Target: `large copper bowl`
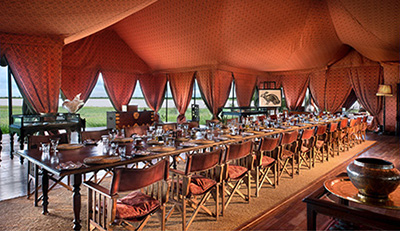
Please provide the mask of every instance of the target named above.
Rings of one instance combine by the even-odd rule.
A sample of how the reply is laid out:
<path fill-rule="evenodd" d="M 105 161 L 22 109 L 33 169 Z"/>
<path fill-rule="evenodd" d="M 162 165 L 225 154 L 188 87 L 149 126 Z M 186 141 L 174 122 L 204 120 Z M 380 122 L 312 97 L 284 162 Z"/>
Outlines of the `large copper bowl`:
<path fill-rule="evenodd" d="M 355 187 L 359 190 L 359 194 L 363 196 L 386 199 L 391 192 L 393 192 L 397 188 L 400 182 L 400 172 L 394 166 L 391 162 L 382 159 L 374 158 L 358 158 L 348 165 L 347 170 L 348 175 L 351 181 Z"/>

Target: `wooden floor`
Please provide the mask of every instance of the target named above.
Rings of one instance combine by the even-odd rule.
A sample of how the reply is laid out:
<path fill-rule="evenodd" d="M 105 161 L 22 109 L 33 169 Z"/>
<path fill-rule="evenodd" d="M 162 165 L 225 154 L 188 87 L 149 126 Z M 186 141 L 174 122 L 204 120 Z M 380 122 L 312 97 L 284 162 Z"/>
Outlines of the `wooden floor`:
<path fill-rule="evenodd" d="M 333 177 L 344 171 L 345 173 L 347 165 L 355 158 L 345 162 L 325 175 L 315 182 L 311 183 L 310 185 L 278 207 L 268 212 L 252 221 L 249 221 L 238 228 L 238 230 L 307 230 L 306 209 L 306 204 L 301 200 L 323 185 L 323 182 L 328 178 Z M 371 147 L 360 156 L 376 157 L 391 161 L 400 170 L 400 136 L 387 136 L 377 135 L 373 133 L 369 133 L 367 139 L 377 141 L 374 146 Z M 323 219 L 320 219 L 318 223 L 323 224 Z M 396 215 L 400 216 L 400 213 L 396 213 Z"/>
<path fill-rule="evenodd" d="M 324 180 L 341 172 L 343 172 L 350 161 L 347 161 L 340 165 L 340 166 L 310 185 L 280 206 L 266 213 L 262 216 L 253 221 L 249 221 L 237 229 L 249 230 L 306 230 L 306 206 L 302 199 L 318 188 L 322 186 Z M 9 157 L 9 136 L 3 136 L 3 149 L 1 153 L 0 172 L 0 201 L 25 195 L 26 193 L 27 166 L 26 162 L 21 165 L 18 157 L 15 157 L 12 161 Z M 396 167 L 400 169 L 400 140 L 398 136 L 383 136 L 372 133 L 368 133 L 367 139 L 379 141 L 362 154 L 362 156 L 372 156 L 382 158 L 390 161 L 394 163 Z"/>

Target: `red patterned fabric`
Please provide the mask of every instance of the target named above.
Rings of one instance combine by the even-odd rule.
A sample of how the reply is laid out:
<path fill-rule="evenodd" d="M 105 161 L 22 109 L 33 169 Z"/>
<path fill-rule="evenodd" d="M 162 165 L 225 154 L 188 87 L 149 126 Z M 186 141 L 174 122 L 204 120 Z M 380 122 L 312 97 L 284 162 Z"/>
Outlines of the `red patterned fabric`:
<path fill-rule="evenodd" d="M 383 68 L 384 79 L 384 83 L 392 86 L 393 93 L 393 97 L 385 97 L 385 109 L 386 107 L 385 116 L 386 116 L 385 123 L 385 131 L 391 132 L 395 132 L 396 128 L 396 119 L 397 114 L 396 110 L 391 110 L 392 108 L 396 108 L 397 106 L 397 97 L 399 93 L 398 94 L 397 84 L 400 83 L 400 64 L 398 63 L 383 63 L 385 64 L 381 64 Z"/>
<path fill-rule="evenodd" d="M 123 73 L 110 71 L 102 71 L 103 78 L 106 91 L 114 107 L 118 111 L 122 111 L 122 105 L 128 105 L 136 86 L 136 81 L 138 77 L 138 74 L 127 73 Z"/>
<path fill-rule="evenodd" d="M 299 109 L 301 106 L 304 100 L 308 85 L 309 81 L 309 73 L 295 73 L 291 74 L 289 73 L 287 74 L 283 74 L 282 77 L 282 84 L 287 106 L 289 110 L 295 111 Z"/>
<path fill-rule="evenodd" d="M 183 72 L 181 73 L 171 73 L 168 75 L 168 79 L 170 84 L 171 90 L 175 105 L 178 110 L 179 114 L 177 118 L 177 122 L 180 123 L 184 123 L 186 122 L 185 113 L 190 103 L 192 96 L 194 80 L 194 72 Z"/>
<path fill-rule="evenodd" d="M 193 175 L 191 178 L 191 182 L 189 186 L 190 193 L 193 195 L 199 195 L 203 194 L 210 189 L 216 185 L 217 183 L 216 181 L 199 175 Z"/>
<path fill-rule="evenodd" d="M 282 79 L 280 75 L 266 73 L 263 75 L 259 75 L 257 79 L 257 87 L 259 88 L 261 87 L 263 82 L 275 82 L 276 86 L 276 88 L 280 88 L 282 85 Z"/>
<path fill-rule="evenodd" d="M 37 113 L 56 113 L 58 109 L 59 91 L 61 83 L 61 68 L 62 46 L 62 42 L 60 38 L 43 37 L 16 35 L 12 35 L 0 34 L 0 45 L 1 53 L 5 54 L 13 73 L 17 84 L 22 94 L 27 101 Z"/>
<path fill-rule="evenodd" d="M 365 66 L 363 67 L 355 67 L 350 69 L 350 77 L 351 83 L 359 102 L 374 118 L 371 127 L 376 128 L 379 123 L 379 115 L 382 109 L 382 97 L 375 96 L 378 88 L 378 87 L 383 81 L 383 74 L 381 66 Z"/>
<path fill-rule="evenodd" d="M 310 79 L 309 86 L 310 92 L 315 104 L 321 112 L 325 110 L 325 106 L 326 76 L 326 71 L 324 70 L 325 71 L 320 71 L 314 72 L 310 74 Z"/>
<path fill-rule="evenodd" d="M 248 169 L 242 166 L 234 165 L 229 165 L 228 171 L 228 175 L 230 179 L 237 179 L 242 177 L 248 170 Z"/>
<path fill-rule="evenodd" d="M 234 73 L 235 85 L 236 90 L 237 102 L 239 107 L 249 107 L 251 102 L 252 96 L 253 96 L 257 81 L 257 76 L 253 75 L 244 74 L 238 73 Z"/>
<path fill-rule="evenodd" d="M 232 73 L 230 72 L 218 70 L 206 70 L 204 71 L 198 71 L 196 75 L 197 82 L 198 84 L 204 100 L 207 107 L 213 115 L 213 119 L 217 119 L 219 114 L 222 110 L 222 108 L 225 104 L 229 96 L 229 92 L 231 87 L 232 79 Z"/>
<path fill-rule="evenodd" d="M 116 219 L 126 219 L 128 220 L 140 218 L 147 215 L 155 210 L 160 207 L 160 202 L 157 200 L 149 196 L 138 191 L 136 191 L 131 193 L 125 197 L 117 201 L 116 210 Z"/>
<path fill-rule="evenodd" d="M 349 68 L 337 68 L 335 69 L 330 69 L 327 71 L 326 94 L 326 110 L 332 113 L 337 113 L 335 112 L 341 111 L 341 108 L 348 97 L 351 91 L 351 85 L 349 79 Z"/>
<path fill-rule="evenodd" d="M 165 92 L 167 80 L 166 74 L 162 74 L 160 73 L 161 74 L 156 74 L 142 75 L 139 79 L 139 80 L 142 90 L 144 97 L 148 106 L 157 113 L 161 107 L 165 96 Z"/>
<path fill-rule="evenodd" d="M 80 99 L 86 102 L 90 95 L 97 82 L 99 74 L 97 70 L 93 69 L 81 69 L 75 68 L 63 67 L 62 70 L 61 89 L 64 96 L 67 99 L 73 100 L 77 94 L 81 93 Z"/>

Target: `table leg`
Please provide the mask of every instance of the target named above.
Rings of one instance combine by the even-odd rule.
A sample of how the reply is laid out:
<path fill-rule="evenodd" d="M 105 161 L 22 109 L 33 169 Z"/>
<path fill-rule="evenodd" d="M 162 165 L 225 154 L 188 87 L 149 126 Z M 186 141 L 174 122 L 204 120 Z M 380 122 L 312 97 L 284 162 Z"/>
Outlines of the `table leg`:
<path fill-rule="evenodd" d="M 42 192 L 43 196 L 42 201 L 42 205 L 43 209 L 42 214 L 47 215 L 48 211 L 48 193 L 49 179 L 47 170 L 43 169 L 42 174 Z"/>
<path fill-rule="evenodd" d="M 10 158 L 13 159 L 14 145 L 14 133 L 9 132 L 11 133 L 9 134 L 10 136 Z"/>
<path fill-rule="evenodd" d="M 307 205 L 307 230 L 316 230 L 316 220 L 317 214 L 316 212 L 311 206 Z"/>
<path fill-rule="evenodd" d="M 80 187 L 82 183 L 82 175 L 80 174 L 74 174 L 73 177 L 73 203 L 74 219 L 73 223 L 74 223 L 73 229 L 76 230 L 80 230 L 81 228 L 80 220 L 81 200 Z"/>

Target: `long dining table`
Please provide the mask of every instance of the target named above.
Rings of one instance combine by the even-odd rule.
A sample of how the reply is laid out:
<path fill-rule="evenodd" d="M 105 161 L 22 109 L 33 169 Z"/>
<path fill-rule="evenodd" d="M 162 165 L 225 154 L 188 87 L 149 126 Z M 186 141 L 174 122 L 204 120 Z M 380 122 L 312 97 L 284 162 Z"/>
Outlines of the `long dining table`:
<path fill-rule="evenodd" d="M 52 158 L 43 159 L 43 152 L 37 149 L 27 150 L 21 150 L 16 153 L 42 169 L 42 212 L 45 216 L 48 212 L 49 196 L 48 198 L 49 178 L 49 173 L 59 177 L 68 176 L 72 176 L 73 196 L 73 211 L 74 215 L 73 226 L 74 230 L 81 230 L 80 212 L 81 208 L 81 187 L 83 174 L 94 172 L 101 170 L 108 170 L 119 166 L 123 166 L 143 162 L 148 162 L 155 159 L 177 156 L 183 153 L 189 153 L 195 151 L 219 146 L 228 145 L 235 142 L 246 140 L 259 138 L 270 135 L 317 126 L 317 125 L 329 123 L 329 121 L 321 121 L 317 123 L 312 123 L 302 124 L 298 126 L 290 126 L 278 128 L 267 128 L 263 131 L 253 131 L 234 136 L 224 136 L 225 140 L 216 138 L 213 142 L 199 143 L 195 146 L 191 147 L 176 146 L 176 149 L 164 152 L 150 152 L 146 155 L 140 155 L 130 154 L 135 152 L 134 148 L 134 143 L 126 144 L 127 157 L 122 157 L 117 161 L 112 163 L 90 164 L 84 164 L 86 158 L 97 156 L 103 156 L 103 146 L 101 143 L 97 145 L 84 145 L 80 148 L 67 150 L 59 150 L 57 153 L 57 161 L 52 161 Z"/>

